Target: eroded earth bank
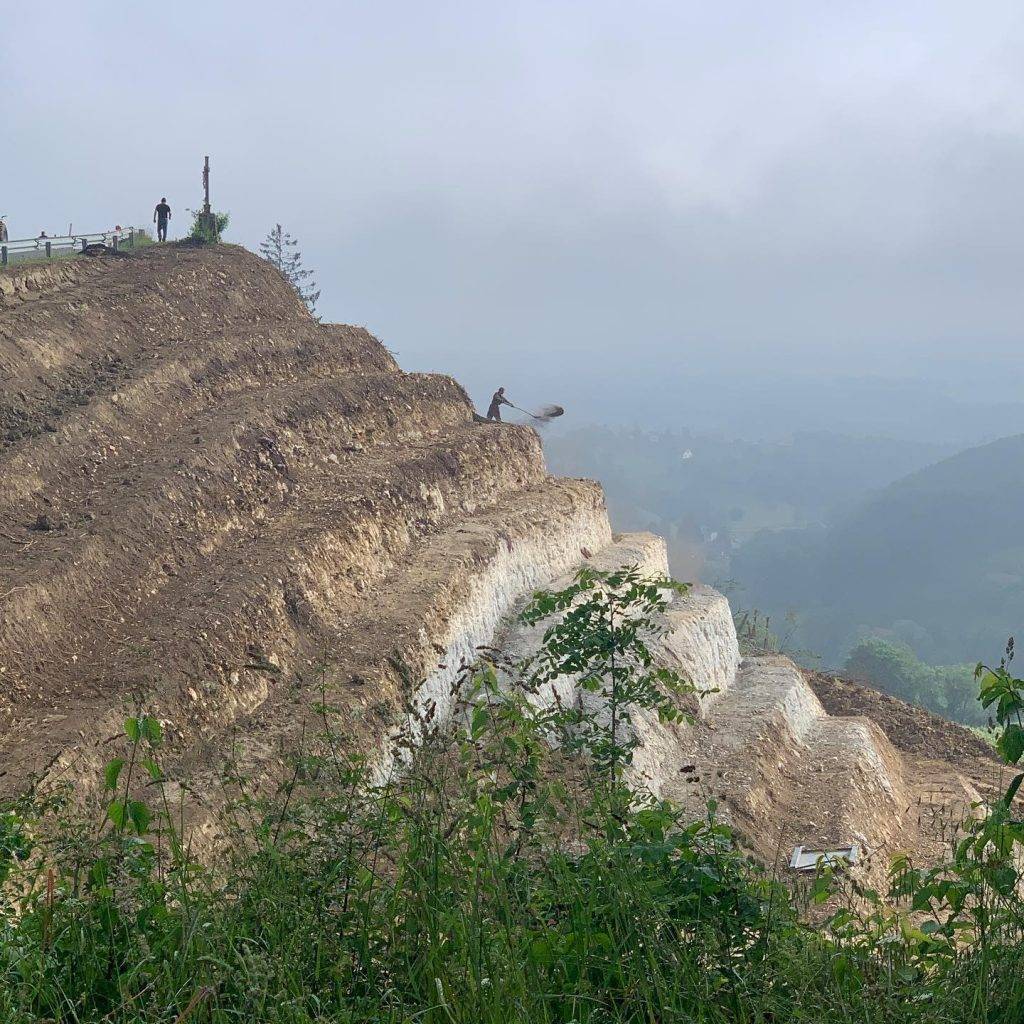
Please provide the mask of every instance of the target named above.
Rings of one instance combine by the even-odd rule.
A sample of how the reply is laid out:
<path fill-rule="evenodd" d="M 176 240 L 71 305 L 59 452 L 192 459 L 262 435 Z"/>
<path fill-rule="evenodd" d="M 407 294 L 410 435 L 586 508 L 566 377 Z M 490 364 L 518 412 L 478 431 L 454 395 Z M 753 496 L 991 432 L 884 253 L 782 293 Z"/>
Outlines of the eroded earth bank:
<path fill-rule="evenodd" d="M 634 563 L 665 572 L 665 546 L 652 535 L 613 536 L 598 483 L 549 477 L 537 434 L 527 427 L 475 423 L 469 397 L 449 376 L 404 373 L 383 346 L 362 328 L 317 323 L 273 268 L 240 248 L 160 246 L 125 257 L 76 261 L 0 279 L 0 795 L 11 795 L 35 780 L 96 779 L 127 708 L 150 708 L 167 724 L 166 768 L 194 794 L 199 829 L 225 760 L 256 777 L 272 777 L 284 751 L 298 743 L 323 693 L 340 712 L 342 734 L 353 747 L 378 752 L 409 707 L 444 698 L 461 662 L 486 642 L 526 651 L 538 638 L 511 620 L 531 591 L 563 582 L 585 561 L 604 568 Z M 826 846 L 855 841 L 874 856 L 904 848 L 935 856 L 947 823 L 989 792 L 999 769 L 972 734 L 842 679 L 808 676 L 783 657 L 740 657 L 728 603 L 710 588 L 697 587 L 673 601 L 659 655 L 709 694 L 692 705 L 694 725 L 667 726 L 642 719 L 636 783 L 698 810 L 713 795 L 753 851 L 770 862 L 799 844 Z"/>

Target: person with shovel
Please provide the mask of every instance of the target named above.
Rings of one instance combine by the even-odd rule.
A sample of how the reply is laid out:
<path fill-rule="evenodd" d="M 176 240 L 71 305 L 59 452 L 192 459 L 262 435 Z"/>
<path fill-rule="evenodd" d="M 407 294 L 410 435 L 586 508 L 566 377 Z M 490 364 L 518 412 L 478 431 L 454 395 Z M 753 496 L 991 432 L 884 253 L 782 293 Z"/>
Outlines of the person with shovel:
<path fill-rule="evenodd" d="M 558 405 L 545 405 L 539 413 L 534 413 L 517 406 L 506 398 L 504 392 L 504 387 L 499 387 L 492 397 L 488 410 L 486 418 L 480 416 L 474 412 L 474 421 L 479 422 L 502 422 L 501 413 L 501 406 L 505 405 L 524 413 L 541 426 L 548 424 L 554 419 L 564 415 L 565 409 Z"/>
<path fill-rule="evenodd" d="M 502 405 L 507 405 L 514 408 L 513 404 L 504 397 L 504 387 L 499 387 L 492 397 L 486 417 L 487 421 L 502 422 L 500 409 Z"/>

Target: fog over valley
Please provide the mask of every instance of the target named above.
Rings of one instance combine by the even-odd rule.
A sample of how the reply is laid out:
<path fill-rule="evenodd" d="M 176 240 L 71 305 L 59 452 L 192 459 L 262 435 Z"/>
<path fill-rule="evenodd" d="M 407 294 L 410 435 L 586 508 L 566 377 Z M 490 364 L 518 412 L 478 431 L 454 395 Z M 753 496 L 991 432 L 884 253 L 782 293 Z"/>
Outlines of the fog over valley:
<path fill-rule="evenodd" d="M 1024 350 L 1024 1 L 1014 0 L 175 0 L 11 0 L 0 28 L 0 1024 L 1024 1024 L 1024 671 Z"/>
<path fill-rule="evenodd" d="M 6 169 L 3 206 L 13 238 L 121 221 L 168 195 L 182 229 L 198 190 L 197 155 L 213 154 L 213 193 L 231 213 L 233 238 L 253 248 L 277 220 L 294 234 L 321 281 L 324 317 L 370 325 L 410 368 L 451 371 L 481 400 L 500 382 L 525 400 L 563 402 L 577 421 L 718 429 L 750 440 L 828 426 L 822 409 L 835 408 L 842 432 L 973 439 L 1024 428 L 1019 412 L 995 413 L 996 423 L 957 428 L 948 421 L 975 419 L 970 403 L 1015 402 L 1021 368 L 1024 140 L 1024 15 L 1016 2 L 986 2 L 983 17 L 958 3 L 635 4 L 627 18 L 618 3 L 518 3 L 504 10 L 390 1 L 355 8 L 315 2 L 293 11 L 259 0 L 240 18 L 232 7 L 182 0 L 171 19 L 143 5 L 57 2 L 44 8 L 21 4 L 0 44 L 7 82 L 0 99 L 7 137 L 31 140 L 33 156 Z M 167 91 L 159 75 L 81 77 L 73 53 L 120 53 L 140 37 L 190 69 L 177 90 Z M 923 406 L 921 424 L 874 396 L 856 417 L 860 380 L 893 381 L 891 404 Z M 84 188 L 66 162 L 105 167 L 113 139 L 145 140 L 118 153 L 117 168 Z M 36 62 L 50 57 L 45 87 L 39 87 Z M 221 59 L 224 38 L 233 39 L 232 60 Z"/>

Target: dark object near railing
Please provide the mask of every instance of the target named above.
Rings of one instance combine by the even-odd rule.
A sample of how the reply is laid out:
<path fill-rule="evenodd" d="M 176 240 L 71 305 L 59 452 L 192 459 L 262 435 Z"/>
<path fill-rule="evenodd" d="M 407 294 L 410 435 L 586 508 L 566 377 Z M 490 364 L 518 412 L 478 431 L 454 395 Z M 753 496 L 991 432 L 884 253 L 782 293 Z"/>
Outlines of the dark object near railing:
<path fill-rule="evenodd" d="M 12 262 L 42 258 L 51 259 L 62 252 L 95 252 L 108 250 L 117 253 L 122 248 L 135 248 L 136 228 L 116 229 L 103 232 L 51 237 L 41 236 L 31 239 L 10 240 L 0 243 L 0 265 L 7 266 Z"/>

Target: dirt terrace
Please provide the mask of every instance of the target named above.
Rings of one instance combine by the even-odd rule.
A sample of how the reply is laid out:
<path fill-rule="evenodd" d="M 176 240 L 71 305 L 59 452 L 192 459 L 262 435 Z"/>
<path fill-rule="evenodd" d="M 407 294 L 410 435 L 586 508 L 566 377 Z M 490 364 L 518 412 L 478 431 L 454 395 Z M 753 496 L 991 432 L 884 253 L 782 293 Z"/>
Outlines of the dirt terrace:
<path fill-rule="evenodd" d="M 707 700 L 696 724 L 680 739 L 675 756 L 683 772 L 665 786 L 664 794 L 697 812 L 707 799 L 719 801 L 723 815 L 735 825 L 745 845 L 763 862 L 785 865 L 796 844 L 825 849 L 856 842 L 867 856 L 856 872 L 873 885 L 884 885 L 888 865 L 895 852 L 906 852 L 922 863 L 933 863 L 948 855 L 961 823 L 984 802 L 1000 794 L 1008 779 L 993 750 L 968 730 L 871 689 L 832 675 L 804 672 L 783 656 L 745 657 L 731 687 Z"/>
<path fill-rule="evenodd" d="M 766 864 L 784 869 L 795 846 L 834 848 L 856 842 L 863 855 L 855 874 L 884 891 L 890 858 L 899 850 L 926 864 L 946 856 L 962 822 L 983 802 L 998 794 L 1008 781 L 991 748 L 968 730 L 845 679 L 805 672 L 784 656 L 770 655 L 741 658 L 732 617 L 724 596 L 699 585 L 674 598 L 663 618 L 664 634 L 651 642 L 656 661 L 690 679 L 703 694 L 681 696 L 680 705 L 693 719 L 688 723 L 665 722 L 647 711 L 634 711 L 632 728 L 639 743 L 629 774 L 634 785 L 686 808 L 695 818 L 704 815 L 708 800 L 716 801 L 719 816 L 734 826 L 744 848 Z M 664 541 L 649 534 L 619 535 L 602 549 L 595 545 L 591 563 L 605 569 L 634 563 L 657 575 L 668 571 Z M 601 716 L 601 702 L 567 677 L 542 690 L 535 699 L 581 705 Z M 524 656 L 537 648 L 544 627 L 510 624 L 501 646 Z M 553 585 L 568 585 L 568 576 Z"/>
<path fill-rule="evenodd" d="M 324 679 L 312 667 L 326 661 L 355 735 L 379 736 L 409 697 L 411 674 L 424 669 L 423 609 L 441 626 L 456 604 L 452 572 L 485 557 L 466 545 L 467 529 L 485 547 L 544 529 L 580 506 L 604 507 L 593 485 L 549 480 L 536 434 L 524 427 L 474 424 L 468 396 L 450 377 L 402 373 L 384 347 L 362 328 L 318 324 L 271 267 L 240 248 L 159 246 L 120 258 L 83 259 L 22 275 L 0 291 L 0 680 L 0 792 L 12 792 L 38 772 L 89 777 L 127 707 L 152 707 L 169 723 L 170 759 L 193 771 L 212 770 L 227 734 L 276 735 L 275 709 L 286 696 L 285 720 L 312 702 Z M 372 702 L 364 682 L 376 675 Z M 434 569 L 414 572 L 426 558 Z"/>

